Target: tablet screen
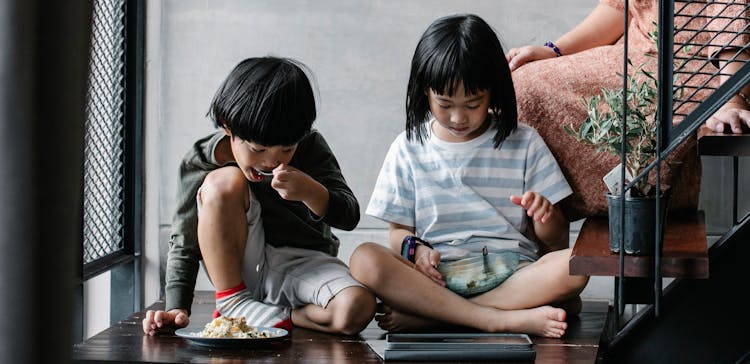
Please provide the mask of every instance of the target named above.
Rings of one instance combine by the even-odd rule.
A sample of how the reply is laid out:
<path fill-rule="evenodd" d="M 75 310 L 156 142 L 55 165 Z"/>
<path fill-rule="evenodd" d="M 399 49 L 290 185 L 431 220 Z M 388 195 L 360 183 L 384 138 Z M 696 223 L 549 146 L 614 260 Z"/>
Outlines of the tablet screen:
<path fill-rule="evenodd" d="M 388 342 L 395 343 L 443 343 L 458 344 L 462 343 L 473 344 L 493 344 L 516 345 L 527 345 L 531 344 L 528 336 L 511 334 L 505 335 L 487 335 L 467 334 L 458 336 L 447 334 L 427 334 L 423 335 L 415 334 L 392 334 L 388 336 Z"/>

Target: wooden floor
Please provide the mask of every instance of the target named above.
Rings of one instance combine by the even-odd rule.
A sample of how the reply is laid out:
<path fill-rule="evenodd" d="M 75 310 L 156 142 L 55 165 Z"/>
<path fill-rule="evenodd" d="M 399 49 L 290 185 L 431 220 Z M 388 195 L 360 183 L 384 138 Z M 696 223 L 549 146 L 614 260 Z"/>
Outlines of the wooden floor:
<path fill-rule="evenodd" d="M 172 335 L 147 336 L 142 334 L 140 322 L 144 312 L 140 312 L 73 347 L 73 362 L 158 363 L 285 363 L 290 362 L 321 363 L 382 363 L 381 359 L 367 344 L 366 340 L 383 338 L 385 333 L 374 322 L 358 336 L 336 336 L 296 327 L 287 338 L 257 348 L 229 349 L 219 349 L 199 347 L 182 338 Z M 580 316 L 570 319 L 568 332 L 563 339 L 532 338 L 536 355 L 536 363 L 596 363 L 600 337 L 606 321 L 608 306 L 607 302 L 586 301 Z M 199 291 L 194 301 L 190 327 L 199 331 L 210 318 L 214 303 L 212 293 Z M 148 308 L 164 308 L 164 302 L 159 300 Z"/>

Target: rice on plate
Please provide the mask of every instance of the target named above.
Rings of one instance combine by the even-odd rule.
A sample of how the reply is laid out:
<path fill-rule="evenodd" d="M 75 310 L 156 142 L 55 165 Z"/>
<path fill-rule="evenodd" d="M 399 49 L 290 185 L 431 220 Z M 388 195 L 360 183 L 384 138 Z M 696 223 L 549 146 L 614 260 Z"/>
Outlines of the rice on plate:
<path fill-rule="evenodd" d="M 255 327 L 247 325 L 244 317 L 235 318 L 220 316 L 206 324 L 204 328 L 197 336 L 208 338 L 270 338 L 270 333 L 264 330 L 263 331 L 259 330 Z"/>

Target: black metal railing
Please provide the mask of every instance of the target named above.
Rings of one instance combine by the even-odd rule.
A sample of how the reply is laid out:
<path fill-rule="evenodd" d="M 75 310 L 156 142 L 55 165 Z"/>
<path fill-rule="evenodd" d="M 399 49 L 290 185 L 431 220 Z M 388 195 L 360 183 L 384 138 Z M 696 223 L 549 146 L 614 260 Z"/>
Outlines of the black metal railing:
<path fill-rule="evenodd" d="M 750 24 L 748 5 L 734 1 L 689 1 L 679 2 L 660 0 L 658 34 L 658 103 L 656 116 L 658 137 L 655 160 L 646 167 L 631 183 L 626 185 L 624 172 L 621 177 L 621 184 L 627 186 L 622 190 L 623 195 L 636 182 L 647 177 L 655 168 L 656 176 L 656 191 L 660 191 L 661 170 L 660 165 L 678 147 L 694 136 L 698 128 L 745 85 L 750 82 L 750 61 L 740 56 L 750 50 L 750 44 L 738 43 L 739 37 L 750 33 L 746 25 L 737 28 L 737 24 Z M 659 207 L 661 199 L 657 192 L 655 249 L 654 254 L 654 315 L 659 316 L 662 291 L 661 261 L 663 237 L 660 233 L 663 222 Z M 617 325 L 619 330 L 619 319 L 624 312 L 624 248 L 621 240 L 619 275 L 614 299 L 617 310 Z M 737 174 L 735 157 L 735 170 L 733 223 L 737 225 Z M 627 34 L 628 22 L 626 11 L 625 26 L 625 42 L 624 61 L 628 58 Z M 729 72 L 726 67 L 733 62 L 745 63 L 735 72 Z M 627 89 L 627 78 L 623 77 L 623 94 Z M 627 62 L 625 62 L 623 75 L 627 75 Z M 624 102 L 623 114 L 627 115 L 627 106 Z M 625 9 L 629 7 L 629 1 L 625 0 Z M 622 135 L 626 134 L 624 124 Z M 628 330 L 625 326 L 620 333 Z"/>

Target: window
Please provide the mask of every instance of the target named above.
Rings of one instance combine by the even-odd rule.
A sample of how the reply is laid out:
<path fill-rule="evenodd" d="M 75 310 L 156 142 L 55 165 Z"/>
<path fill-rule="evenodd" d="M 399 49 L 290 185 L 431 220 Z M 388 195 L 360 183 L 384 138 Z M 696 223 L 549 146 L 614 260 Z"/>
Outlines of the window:
<path fill-rule="evenodd" d="M 105 272 L 111 272 L 110 301 L 110 323 L 118 321 L 141 308 L 140 260 L 141 232 L 141 189 L 143 54 L 143 14 L 144 5 L 142 0 L 100 0 L 92 3 L 92 21 L 85 129 L 83 206 L 83 239 L 81 253 L 81 272 L 77 295 L 75 332 L 78 340 L 82 340 L 85 311 L 83 296 L 83 283 L 93 277 Z"/>
<path fill-rule="evenodd" d="M 87 99 L 85 132 L 84 193 L 84 214 L 83 221 L 84 241 L 83 253 L 84 275 L 89 277 L 100 273 L 102 266 L 95 264 L 102 259 L 125 251 L 123 211 L 124 194 L 124 146 L 125 56 L 125 7 L 124 0 L 94 1 L 92 21 L 91 55 Z"/>

